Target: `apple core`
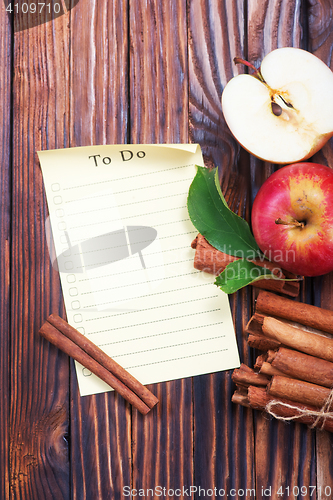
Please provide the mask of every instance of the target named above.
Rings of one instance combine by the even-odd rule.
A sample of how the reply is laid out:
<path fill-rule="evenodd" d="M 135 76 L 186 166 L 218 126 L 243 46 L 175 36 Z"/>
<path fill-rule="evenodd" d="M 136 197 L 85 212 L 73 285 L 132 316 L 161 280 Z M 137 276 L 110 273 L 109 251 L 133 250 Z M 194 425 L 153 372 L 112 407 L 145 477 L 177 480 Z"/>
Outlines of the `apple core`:
<path fill-rule="evenodd" d="M 316 56 L 304 50 L 291 47 L 285 47 L 274 50 L 265 56 L 259 68 L 240 58 L 234 58 L 235 63 L 241 63 L 252 69 L 252 74 L 240 74 L 232 78 L 225 87 L 222 94 L 222 109 L 227 125 L 238 142 L 253 155 L 263 160 L 279 164 L 286 164 L 304 160 L 310 157 L 324 145 L 333 134 L 333 100 L 326 97 L 333 94 L 333 73 L 327 65 Z"/>

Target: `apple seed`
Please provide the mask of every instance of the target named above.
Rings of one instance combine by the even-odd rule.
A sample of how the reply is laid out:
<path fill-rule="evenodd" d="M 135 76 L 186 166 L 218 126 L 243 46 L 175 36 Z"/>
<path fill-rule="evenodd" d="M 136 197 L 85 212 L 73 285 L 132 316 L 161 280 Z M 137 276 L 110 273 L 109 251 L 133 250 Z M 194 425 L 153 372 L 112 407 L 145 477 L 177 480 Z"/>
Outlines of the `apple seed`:
<path fill-rule="evenodd" d="M 280 116 L 282 113 L 282 107 L 278 104 L 276 102 L 272 101 L 271 104 L 272 111 L 275 116 Z"/>

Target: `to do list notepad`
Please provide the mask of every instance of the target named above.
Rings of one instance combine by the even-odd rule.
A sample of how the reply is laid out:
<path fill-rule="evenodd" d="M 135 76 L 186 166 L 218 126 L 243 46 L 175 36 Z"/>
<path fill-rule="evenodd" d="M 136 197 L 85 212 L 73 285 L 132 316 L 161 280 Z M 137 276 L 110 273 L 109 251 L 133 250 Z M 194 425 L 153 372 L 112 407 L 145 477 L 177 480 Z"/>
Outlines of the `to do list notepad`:
<path fill-rule="evenodd" d="M 60 274 L 68 322 L 100 347 L 144 384 L 159 382 L 239 367 L 237 346 L 227 296 L 213 285 L 214 277 L 193 268 L 194 251 L 190 246 L 197 233 L 189 219 L 186 205 L 188 190 L 196 171 L 195 165 L 204 165 L 200 147 L 194 144 L 178 145 L 122 145 L 82 147 L 39 152 L 48 204 L 56 258 L 53 262 Z M 111 388 L 76 362 L 80 393 L 85 395 L 107 391 Z"/>

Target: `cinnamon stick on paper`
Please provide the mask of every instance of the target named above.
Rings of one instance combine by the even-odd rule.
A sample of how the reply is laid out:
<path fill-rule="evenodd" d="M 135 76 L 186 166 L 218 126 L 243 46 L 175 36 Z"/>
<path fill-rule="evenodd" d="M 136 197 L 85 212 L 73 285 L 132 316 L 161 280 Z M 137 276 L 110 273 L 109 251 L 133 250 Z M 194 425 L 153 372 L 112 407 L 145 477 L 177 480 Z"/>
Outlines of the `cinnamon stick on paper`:
<path fill-rule="evenodd" d="M 319 330 L 333 334 L 333 311 L 325 309 L 315 306 L 299 302 L 265 291 L 260 291 L 256 303 L 256 312 L 269 316 L 274 316 L 303 324 Z"/>
<path fill-rule="evenodd" d="M 239 259 L 216 249 L 211 245 L 207 241 L 201 234 L 199 234 L 192 243 L 191 246 L 196 250 L 194 260 L 194 267 L 197 269 L 217 276 L 226 268 L 229 263 Z M 295 281 L 285 281 L 282 279 L 263 279 L 255 282 L 254 286 L 260 288 L 271 290 L 289 295 L 289 296 L 296 297 L 299 292 L 299 282 Z M 262 267 L 266 267 L 273 271 L 275 270 L 276 274 L 285 278 L 296 278 L 295 275 L 279 268 L 276 264 L 266 260 L 255 259 L 253 262 Z"/>
<path fill-rule="evenodd" d="M 157 398 L 144 386 L 116 362 L 109 357 L 106 353 L 57 315 L 51 314 L 39 330 L 40 335 L 87 368 L 109 385 L 143 414 L 147 414 L 158 402 Z"/>

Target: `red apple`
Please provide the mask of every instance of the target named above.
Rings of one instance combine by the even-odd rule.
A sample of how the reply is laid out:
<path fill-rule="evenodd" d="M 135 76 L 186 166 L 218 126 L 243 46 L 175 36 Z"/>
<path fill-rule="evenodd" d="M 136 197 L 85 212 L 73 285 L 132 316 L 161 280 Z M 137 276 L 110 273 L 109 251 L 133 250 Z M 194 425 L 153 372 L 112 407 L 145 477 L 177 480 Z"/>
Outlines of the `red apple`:
<path fill-rule="evenodd" d="M 296 274 L 307 276 L 317 276 L 325 274 L 333 270 L 333 170 L 323 165 L 303 162 L 282 167 L 270 176 L 261 187 L 254 201 L 252 212 L 252 228 L 254 236 L 261 250 L 268 259 L 277 263 L 283 268 Z"/>

